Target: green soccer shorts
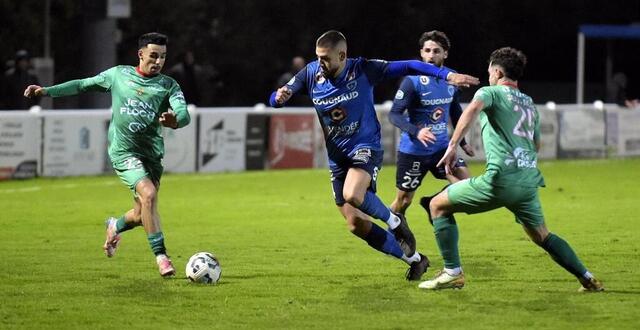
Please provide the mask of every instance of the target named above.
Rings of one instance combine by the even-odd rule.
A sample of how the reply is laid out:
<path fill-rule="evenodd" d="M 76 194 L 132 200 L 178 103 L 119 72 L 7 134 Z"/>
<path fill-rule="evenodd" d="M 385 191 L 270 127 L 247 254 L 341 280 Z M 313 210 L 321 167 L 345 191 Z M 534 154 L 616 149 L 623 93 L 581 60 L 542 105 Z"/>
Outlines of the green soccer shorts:
<path fill-rule="evenodd" d="M 487 178 L 486 174 L 480 176 L 460 181 L 448 187 L 447 190 L 449 200 L 452 205 L 455 212 L 464 212 L 468 214 L 480 213 L 499 208 L 504 206 L 513 213 L 517 222 L 530 228 L 534 228 L 544 224 L 544 218 L 541 205 L 539 199 L 537 187 L 524 187 L 512 185 L 506 186 L 498 186 L 490 184 Z"/>
<path fill-rule="evenodd" d="M 116 173 L 124 184 L 128 186 L 136 196 L 136 186 L 143 178 L 149 178 L 158 188 L 163 171 L 163 165 L 159 162 L 144 160 L 134 156 L 128 156 L 130 157 L 125 157 L 120 160 L 112 162 L 113 167 Z"/>

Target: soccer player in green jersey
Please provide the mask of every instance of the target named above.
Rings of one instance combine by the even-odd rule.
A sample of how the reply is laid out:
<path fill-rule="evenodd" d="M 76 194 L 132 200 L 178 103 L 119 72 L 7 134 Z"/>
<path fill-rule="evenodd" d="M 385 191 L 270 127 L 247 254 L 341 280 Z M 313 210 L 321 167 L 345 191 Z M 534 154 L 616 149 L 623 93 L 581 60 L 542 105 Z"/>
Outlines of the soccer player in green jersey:
<path fill-rule="evenodd" d="M 540 126 L 539 115 L 531 98 L 518 89 L 518 79 L 522 76 L 526 61 L 525 55 L 519 50 L 506 47 L 494 51 L 490 57 L 488 70 L 490 86 L 480 88 L 464 111 L 451 138 L 447 150 L 437 166 L 445 165 L 446 172 L 450 174 L 457 159 L 455 149 L 475 118 L 479 114 L 482 128 L 482 136 L 487 160 L 486 171 L 481 176 L 457 182 L 433 197 L 423 197 L 420 202 L 433 222 L 435 237 L 444 261 L 444 269 L 436 274 L 434 278 L 419 284 L 419 288 L 426 289 L 463 288 L 464 280 L 458 249 L 458 230 L 453 214 L 457 212 L 478 213 L 506 206 L 515 216 L 515 220 L 521 224 L 532 241 L 547 251 L 556 262 L 576 277 L 582 285 L 579 291 L 601 291 L 605 288 L 584 266 L 568 243 L 557 235 L 549 232 L 545 224 L 537 188 L 544 185 L 543 177 L 537 167 L 537 151 L 539 147 Z"/>
<path fill-rule="evenodd" d="M 25 97 L 44 96 L 59 97 L 79 94 L 88 91 L 110 92 L 112 97 L 112 117 L 108 132 L 109 147 L 108 152 L 115 171 L 120 178 L 134 193 L 134 207 L 118 219 L 110 218 L 106 221 L 106 239 L 103 248 L 107 257 L 112 257 L 118 246 L 123 232 L 142 225 L 145 231 L 152 250 L 155 255 L 161 276 L 170 276 L 175 274 L 175 270 L 166 252 L 158 211 L 158 191 L 163 168 L 161 161 L 164 154 L 164 147 L 161 125 L 175 129 L 184 127 L 191 121 L 181 89 L 174 79 L 160 73 L 165 63 L 168 39 L 165 35 L 157 33 L 148 33 L 141 36 L 138 41 L 138 53 L 139 63 L 137 67 L 122 65 L 111 68 L 91 78 L 74 80 L 48 87 L 29 85 L 24 92 Z"/>

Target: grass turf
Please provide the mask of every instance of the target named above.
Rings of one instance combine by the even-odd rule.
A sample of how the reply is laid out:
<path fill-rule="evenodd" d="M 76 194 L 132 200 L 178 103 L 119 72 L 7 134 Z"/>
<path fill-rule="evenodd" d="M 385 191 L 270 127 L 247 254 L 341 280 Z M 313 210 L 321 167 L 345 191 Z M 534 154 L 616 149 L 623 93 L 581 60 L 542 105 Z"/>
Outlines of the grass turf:
<path fill-rule="evenodd" d="M 377 252 L 348 232 L 334 205 L 327 170 L 292 170 L 224 174 L 164 175 L 159 206 L 167 245 L 179 275 L 169 280 L 160 278 L 142 228 L 126 232 L 116 256 L 108 260 L 100 249 L 104 239 L 103 221 L 108 215 L 119 216 L 131 206 L 131 193 L 114 176 L 0 182 L 0 328 L 320 328 L 412 329 L 434 327 L 459 328 L 639 328 L 640 292 L 640 221 L 636 212 L 640 194 L 640 159 L 542 162 L 540 166 L 548 186 L 540 191 L 548 227 L 571 244 L 588 268 L 606 283 L 605 294 L 578 294 L 578 282 L 548 257 L 545 252 L 532 243 L 505 209 L 472 216 L 457 215 L 460 232 L 460 248 L 468 285 L 460 291 L 425 292 L 417 289 L 417 282 L 407 282 L 403 278 L 407 265 Z M 193 285 L 184 278 L 184 267 L 188 258 L 197 251 L 211 251 L 219 257 L 223 271 L 220 283 L 215 286 Z M 432 267 L 422 279 L 426 279 L 442 266 L 431 228 L 417 201 L 406 213 L 418 241 L 418 249 L 431 257 Z M 387 165 L 380 174 L 378 185 L 379 195 L 389 204 L 395 193 L 395 168 Z M 417 196 L 437 192 L 444 182 L 427 177 Z M 472 164 L 472 173 L 481 174 L 482 164 Z"/>

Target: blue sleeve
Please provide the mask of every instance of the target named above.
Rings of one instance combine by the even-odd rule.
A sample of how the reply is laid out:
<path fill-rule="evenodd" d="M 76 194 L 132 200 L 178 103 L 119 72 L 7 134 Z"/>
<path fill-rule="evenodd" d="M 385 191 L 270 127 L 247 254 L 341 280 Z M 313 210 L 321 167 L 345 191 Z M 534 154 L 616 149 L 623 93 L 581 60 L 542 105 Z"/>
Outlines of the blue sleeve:
<path fill-rule="evenodd" d="M 385 72 L 387 71 L 388 64 L 389 62 L 382 60 L 368 60 L 364 59 L 362 66 L 362 70 L 367 77 L 371 85 L 375 85 L 386 78 Z"/>
<path fill-rule="evenodd" d="M 292 91 L 292 96 L 306 90 L 307 74 L 307 70 L 308 66 L 306 66 L 296 74 L 285 86 Z M 276 92 L 277 91 L 273 91 L 269 99 L 269 103 L 271 107 L 277 108 L 285 106 L 283 104 L 277 104 L 275 100 Z"/>
<path fill-rule="evenodd" d="M 409 108 L 416 95 L 414 86 L 411 80 L 407 76 L 402 82 L 395 96 L 391 110 L 389 114 L 389 121 L 395 126 L 414 137 L 416 137 L 419 130 L 417 126 L 407 121 L 404 115 L 405 110 Z"/>
<path fill-rule="evenodd" d="M 450 110 L 450 115 L 453 127 L 455 128 L 461 116 L 463 111 L 461 106 L 459 102 L 459 93 L 457 90 L 455 94 L 454 94 L 452 102 L 451 101 L 449 112 Z M 460 141 L 459 145 L 462 146 L 466 145 L 467 143 L 464 137 Z"/>
<path fill-rule="evenodd" d="M 388 62 L 385 73 L 385 78 L 394 78 L 406 75 L 425 75 L 435 77 L 446 80 L 448 74 L 452 72 L 452 71 L 445 67 L 441 67 L 415 60 L 410 60 L 406 61 L 396 61 Z"/>

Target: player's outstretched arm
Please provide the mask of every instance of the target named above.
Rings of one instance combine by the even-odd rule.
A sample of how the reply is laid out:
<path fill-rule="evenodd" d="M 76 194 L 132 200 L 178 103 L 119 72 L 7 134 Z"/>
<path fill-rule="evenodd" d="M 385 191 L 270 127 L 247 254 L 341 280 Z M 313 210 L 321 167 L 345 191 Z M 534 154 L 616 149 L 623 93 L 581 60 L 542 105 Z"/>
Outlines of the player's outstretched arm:
<path fill-rule="evenodd" d="M 409 60 L 407 61 L 392 61 L 388 63 L 385 76 L 388 78 L 398 77 L 404 75 L 425 75 L 440 78 L 445 80 L 450 84 L 463 87 L 468 87 L 472 85 L 479 85 L 479 79 L 469 75 L 455 73 L 444 67 L 439 67 L 432 64 L 414 60 Z"/>
<path fill-rule="evenodd" d="M 28 85 L 24 92 L 24 96 L 28 98 L 44 96 L 48 95 L 47 94 L 46 90 L 42 87 L 38 85 Z"/>
<path fill-rule="evenodd" d="M 457 126 L 460 118 L 462 114 L 462 108 L 458 100 L 458 91 L 454 95 L 454 99 L 450 106 L 450 117 L 454 130 Z M 468 156 L 472 157 L 476 156 L 472 146 L 468 144 L 466 140 L 463 136 L 459 144 L 460 146 Z"/>
<path fill-rule="evenodd" d="M 464 87 L 469 87 L 473 85 L 478 85 L 479 83 L 479 78 L 468 75 L 451 72 L 447 75 L 446 81 L 450 84 L 457 86 Z"/>
<path fill-rule="evenodd" d="M 444 165 L 447 174 L 452 174 L 452 170 L 457 158 L 456 152 L 458 143 L 466 134 L 477 115 L 484 107 L 484 103 L 478 99 L 474 99 L 465 109 L 463 112 L 451 138 L 447 149 L 444 155 L 437 165 L 438 167 Z"/>
<path fill-rule="evenodd" d="M 270 105 L 275 108 L 280 107 L 281 107 L 290 99 L 293 94 L 291 90 L 286 86 L 284 86 L 279 88 L 274 92 L 272 94 L 269 101 Z"/>
<path fill-rule="evenodd" d="M 284 106 L 287 101 L 294 95 L 302 91 L 306 88 L 305 83 L 307 80 L 307 72 L 308 64 L 296 74 L 286 85 L 282 86 L 272 93 L 269 99 L 269 103 L 271 107 L 278 108 Z"/>

